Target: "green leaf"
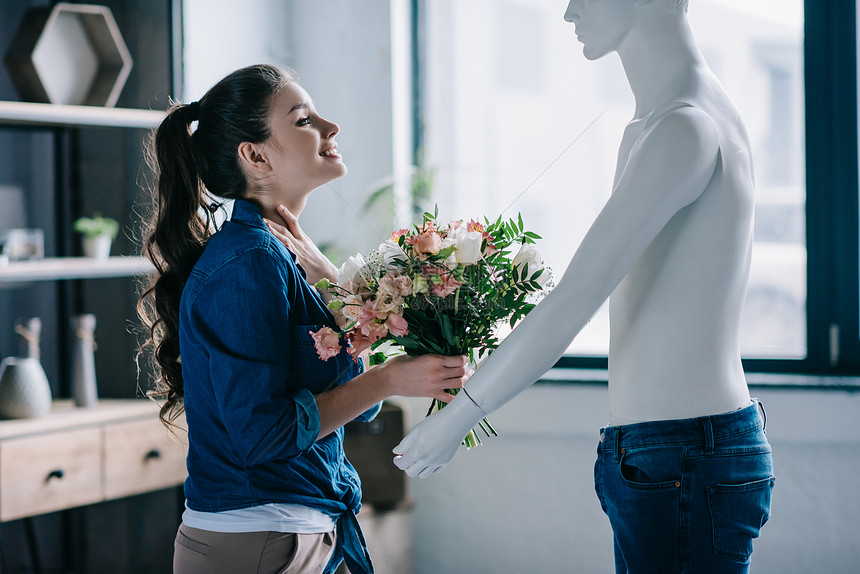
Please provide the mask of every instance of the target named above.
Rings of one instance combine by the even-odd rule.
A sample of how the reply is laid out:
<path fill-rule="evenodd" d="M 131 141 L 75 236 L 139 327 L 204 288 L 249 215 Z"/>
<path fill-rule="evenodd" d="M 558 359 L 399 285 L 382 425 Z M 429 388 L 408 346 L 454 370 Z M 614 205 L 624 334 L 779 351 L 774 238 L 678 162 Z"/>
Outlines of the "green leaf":
<path fill-rule="evenodd" d="M 456 250 L 456 246 L 452 245 L 442 249 L 436 254 L 435 258 L 439 260 L 445 260 Z"/>

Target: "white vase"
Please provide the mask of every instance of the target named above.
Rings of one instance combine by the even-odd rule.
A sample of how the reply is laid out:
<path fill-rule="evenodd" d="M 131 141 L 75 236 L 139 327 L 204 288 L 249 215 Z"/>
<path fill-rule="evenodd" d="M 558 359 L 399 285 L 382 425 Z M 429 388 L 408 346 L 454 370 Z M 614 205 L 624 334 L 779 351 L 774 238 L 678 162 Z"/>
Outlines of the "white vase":
<path fill-rule="evenodd" d="M 93 237 L 85 236 L 83 240 L 83 245 L 84 255 L 87 257 L 99 259 L 107 259 L 109 256 L 112 242 L 112 238 L 108 235 L 99 235 Z"/>
<path fill-rule="evenodd" d="M 26 357 L 8 357 L 0 363 L 0 418 L 31 418 L 43 416 L 50 411 L 52 397 L 49 382 L 38 358 Z"/>

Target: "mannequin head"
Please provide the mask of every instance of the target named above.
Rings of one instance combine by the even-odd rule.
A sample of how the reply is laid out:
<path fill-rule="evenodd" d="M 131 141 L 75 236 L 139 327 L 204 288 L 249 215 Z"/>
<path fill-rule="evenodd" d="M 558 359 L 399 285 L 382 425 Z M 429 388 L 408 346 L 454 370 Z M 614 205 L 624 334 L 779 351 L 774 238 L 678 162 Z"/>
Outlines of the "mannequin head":
<path fill-rule="evenodd" d="M 686 13 L 689 0 L 571 0 L 564 15 L 565 21 L 575 24 L 577 38 L 583 45 L 583 53 L 587 59 L 594 60 L 618 49 L 637 23 L 648 17 L 666 18 L 671 14 Z"/>

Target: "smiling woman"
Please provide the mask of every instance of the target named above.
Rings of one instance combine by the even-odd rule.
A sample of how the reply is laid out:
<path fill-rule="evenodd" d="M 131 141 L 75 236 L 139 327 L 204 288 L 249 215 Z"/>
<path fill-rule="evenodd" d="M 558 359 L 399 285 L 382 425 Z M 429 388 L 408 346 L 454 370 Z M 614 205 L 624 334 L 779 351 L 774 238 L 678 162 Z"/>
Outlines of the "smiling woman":
<path fill-rule="evenodd" d="M 347 173 L 334 139 L 340 128 L 317 113 L 311 99 L 286 68 L 258 64 L 228 74 L 195 103 L 173 105 L 152 139 L 153 168 L 159 179 L 154 190 L 154 217 L 144 250 L 158 270 L 149 289 L 142 295 L 140 312 L 149 329 L 158 379 L 153 396 L 163 401 L 161 416 L 168 426 L 184 409 L 188 433 L 186 509 L 175 543 L 174 572 L 178 574 L 250 572 L 332 572 L 344 561 L 353 574 L 373 572 L 356 517 L 361 501 L 360 479 L 343 452 L 343 424 L 355 419 L 366 421 L 378 414 L 380 401 L 392 395 L 432 397 L 447 402 L 451 397 L 443 390 L 461 387 L 465 373 L 464 357 L 398 357 L 365 373 L 361 358 L 352 359 L 345 344 L 332 349 L 332 361 L 318 359 L 310 332 L 339 327 L 320 295 L 309 285 L 325 277 L 335 279 L 337 271 L 301 229 L 297 221 L 309 195 L 320 186 Z M 234 199 L 231 219 L 216 229 L 211 216 L 221 200 Z M 271 219 L 287 223 L 274 235 L 267 226 Z"/>

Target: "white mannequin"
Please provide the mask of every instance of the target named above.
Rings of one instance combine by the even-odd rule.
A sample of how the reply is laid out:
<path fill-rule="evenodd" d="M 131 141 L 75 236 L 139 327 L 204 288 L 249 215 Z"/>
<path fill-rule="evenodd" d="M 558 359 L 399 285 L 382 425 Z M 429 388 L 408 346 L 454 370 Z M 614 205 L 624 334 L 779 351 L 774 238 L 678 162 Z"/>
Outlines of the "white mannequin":
<path fill-rule="evenodd" d="M 689 418 L 732 411 L 751 404 L 739 353 L 739 321 L 748 278 L 752 240 L 754 183 L 748 136 L 735 108 L 696 47 L 686 17 L 685 3 L 677 0 L 571 0 L 564 18 L 574 24 L 586 58 L 592 60 L 617 51 L 636 100 L 635 114 L 625 130 L 619 151 L 612 195 L 586 235 L 556 288 L 537 306 L 469 380 L 465 388 L 447 407 L 424 420 L 395 448 L 395 464 L 412 476 L 427 476 L 441 470 L 451 460 L 464 435 L 487 413 L 492 412 L 520 393 L 549 370 L 610 294 L 609 404 L 611 425 Z"/>

